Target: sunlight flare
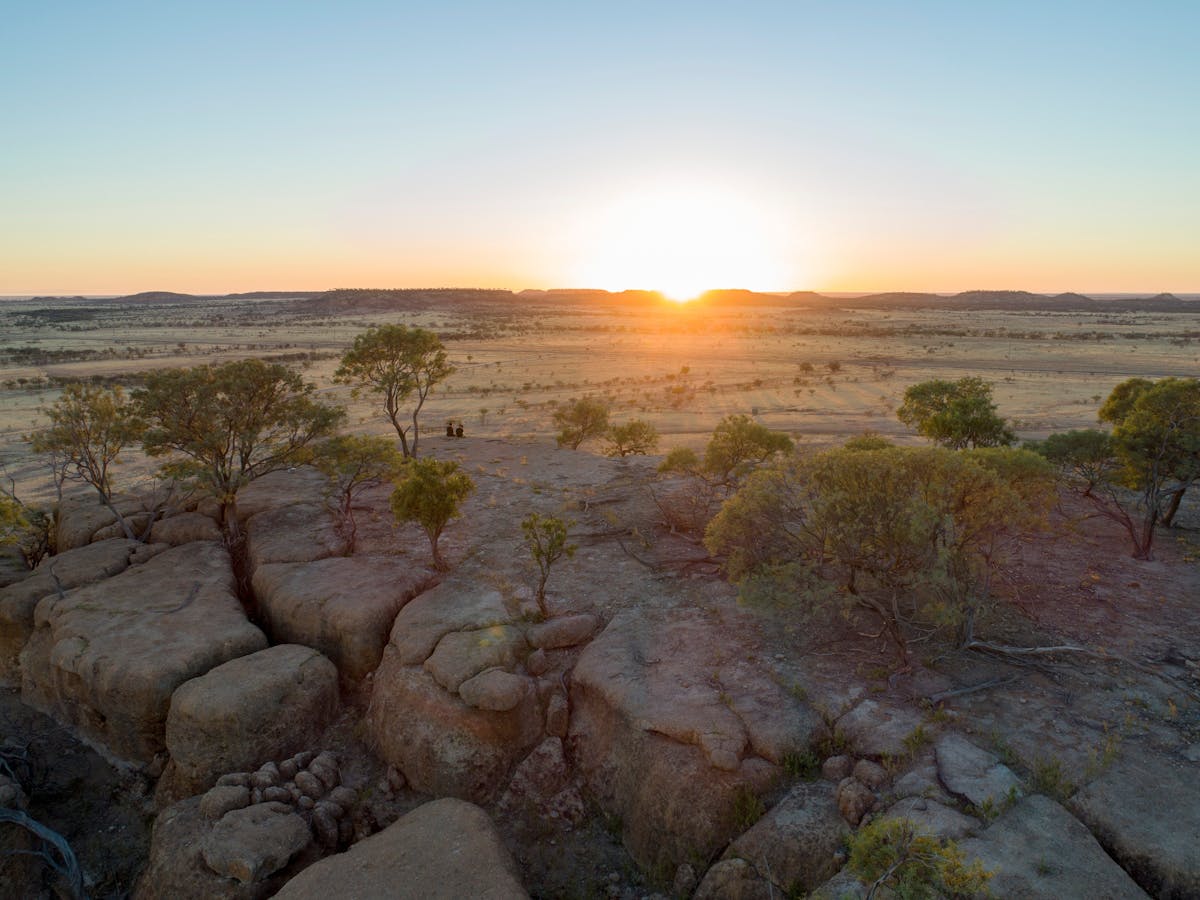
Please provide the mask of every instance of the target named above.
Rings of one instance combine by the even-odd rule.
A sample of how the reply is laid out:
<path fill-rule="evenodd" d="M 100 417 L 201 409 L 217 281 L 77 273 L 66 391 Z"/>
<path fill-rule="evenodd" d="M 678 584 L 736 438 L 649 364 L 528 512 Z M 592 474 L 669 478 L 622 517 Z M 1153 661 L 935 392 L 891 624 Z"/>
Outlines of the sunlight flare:
<path fill-rule="evenodd" d="M 655 186 L 630 192 L 607 205 L 587 221 L 579 236 L 577 282 L 617 291 L 629 289 L 657 290 L 673 301 L 686 302 L 713 288 L 745 288 L 753 290 L 779 290 L 797 281 L 777 236 L 786 232 L 777 216 L 745 194 L 700 183 Z"/>

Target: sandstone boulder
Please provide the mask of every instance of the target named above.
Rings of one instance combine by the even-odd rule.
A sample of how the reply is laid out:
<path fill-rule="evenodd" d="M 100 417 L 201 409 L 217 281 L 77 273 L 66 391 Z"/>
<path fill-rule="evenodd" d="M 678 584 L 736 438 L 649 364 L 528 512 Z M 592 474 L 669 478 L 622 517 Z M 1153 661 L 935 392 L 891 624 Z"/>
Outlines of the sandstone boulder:
<path fill-rule="evenodd" d="M 316 560 L 344 555 L 348 549 L 345 536 L 340 532 L 332 515 L 323 504 L 295 504 L 257 513 L 246 524 L 246 554 L 252 573 L 265 564 L 311 562 Z"/>
<path fill-rule="evenodd" d="M 720 860 L 708 870 L 693 896 L 693 900 L 775 900 L 776 895 L 774 886 L 748 861 L 738 858 Z"/>
<path fill-rule="evenodd" d="M 724 855 L 726 859 L 738 858 L 750 861 L 785 896 L 811 891 L 838 871 L 840 864 L 837 854 L 849 832 L 835 802 L 835 787 L 828 782 L 800 783 L 745 833 L 734 840 Z"/>
<path fill-rule="evenodd" d="M 108 578 L 149 559 L 161 550 L 166 549 L 164 545 L 148 545 L 121 538 L 84 545 L 45 559 L 29 576 L 0 590 L 0 680 L 19 680 L 18 657 L 34 628 L 34 612 L 38 602 L 45 596 L 57 595 L 60 588 L 64 591 Z"/>
<path fill-rule="evenodd" d="M 398 768 L 417 790 L 436 795 L 460 797 L 479 802 L 489 801 L 503 785 L 515 764 L 542 738 L 542 713 L 535 693 L 527 690 L 521 702 L 507 711 L 476 709 L 457 696 L 443 689 L 430 674 L 418 667 L 401 665 L 398 653 L 389 645 L 374 679 L 368 721 L 382 759 Z"/>
<path fill-rule="evenodd" d="M 392 557 L 333 557 L 306 563 L 282 563 L 261 565 L 254 573 L 253 585 L 267 629 L 274 639 L 315 647 L 331 659 L 345 678 L 359 680 L 378 666 L 396 615 L 408 602 L 434 582 L 436 575 L 432 570 Z"/>
<path fill-rule="evenodd" d="M 1069 808 L 1091 831 L 1108 852 L 1151 894 L 1171 900 L 1200 897 L 1200 787 L 1195 766 L 1182 765 L 1165 757 L 1131 755 L 1116 762 L 1108 771 L 1076 793 L 1068 803 Z"/>
<path fill-rule="evenodd" d="M 220 529 L 214 519 L 195 511 L 178 514 L 155 522 L 150 531 L 150 541 L 158 543 L 163 543 L 176 546 L 196 541 L 220 541 L 222 536 Z"/>
<path fill-rule="evenodd" d="M 425 900 L 458 900 L 469 897 L 481 900 L 516 900 L 527 897 L 514 864 L 486 812 L 471 804 L 448 798 L 426 803 L 374 836 L 353 845 L 348 852 L 329 857 L 313 865 L 289 882 L 277 896 L 282 900 L 328 900 L 333 897 L 352 897 L 356 900 L 391 900 L 395 898 L 421 898 Z"/>
<path fill-rule="evenodd" d="M 475 630 L 511 624 L 512 616 L 499 591 L 489 589 L 465 590 L 461 584 L 454 582 L 444 582 L 438 586 L 418 596 L 405 606 L 395 620 L 390 638 L 398 657 L 398 662 L 404 665 L 421 665 L 432 655 L 439 642 L 451 632 Z"/>
<path fill-rule="evenodd" d="M 220 820 L 226 813 L 236 809 L 240 809 L 250 805 L 251 797 L 251 791 L 247 786 L 225 785 L 219 785 L 210 789 L 201 797 L 200 810 L 204 818 L 212 820 Z"/>
<path fill-rule="evenodd" d="M 459 694 L 466 703 L 478 709 L 503 712 L 517 707 L 531 690 L 531 679 L 496 668 L 492 668 L 472 677 L 460 685 Z"/>
<path fill-rule="evenodd" d="M 200 812 L 200 798 L 191 798 L 164 810 L 156 818 L 153 827 L 148 860 L 133 893 L 135 900 L 254 900 L 261 900 L 280 885 L 287 870 L 275 878 L 254 884 L 242 884 L 235 879 L 219 875 L 209 868 L 202 855 L 204 841 L 213 825 Z"/>
<path fill-rule="evenodd" d="M 165 725 L 171 697 L 178 686 L 227 661 L 264 648 L 267 638 L 248 621 L 234 590 L 234 580 L 227 552 L 219 545 L 201 542 L 163 551 L 146 562 L 103 581 L 72 590 L 63 597 L 47 596 L 36 605 L 34 631 L 21 655 L 22 700 L 70 724 L 117 757 L 147 763 L 164 748 Z"/>
<path fill-rule="evenodd" d="M 312 834 L 304 819 L 285 804 L 268 802 L 230 811 L 223 816 L 203 839 L 201 851 L 206 864 L 217 874 L 234 879 L 243 884 L 252 884 L 263 880 L 286 866 L 293 856 L 309 844 Z"/>
<path fill-rule="evenodd" d="M 973 834 L 981 828 L 981 822 L 935 800 L 918 797 L 908 797 L 892 805 L 883 815 L 890 819 L 907 820 L 913 823 L 919 831 L 956 841 Z"/>
<path fill-rule="evenodd" d="M 960 734 L 951 732 L 939 737 L 934 746 L 939 779 L 949 792 L 978 807 L 996 806 L 1021 795 L 1023 786 L 1017 776 L 993 755 L 977 747 Z"/>
<path fill-rule="evenodd" d="M 58 506 L 55 524 L 55 546 L 60 553 L 88 545 L 99 530 L 116 523 L 116 518 L 110 509 L 102 503 L 94 488 L 81 488 L 64 494 Z M 115 496 L 112 504 L 126 517 L 142 511 L 142 502 L 137 498 L 125 496 Z"/>
<path fill-rule="evenodd" d="M 1077 897 L 1116 900 L 1134 900 L 1148 896 L 1104 851 L 1089 831 L 1056 802 L 1038 794 L 1022 800 L 976 837 L 959 843 L 967 861 L 977 857 L 994 874 L 988 886 L 993 896 L 1030 898 L 1034 900 L 1058 900 Z"/>
<path fill-rule="evenodd" d="M 171 699 L 165 734 L 171 760 L 158 789 L 163 800 L 197 793 L 212 785 L 226 772 L 251 770 L 268 761 L 281 759 L 316 743 L 338 707 L 337 671 L 333 664 L 316 650 L 295 644 L 274 646 L 224 663 L 178 687 Z"/>
<path fill-rule="evenodd" d="M 919 712 L 907 707 L 888 704 L 866 698 L 836 721 L 836 727 L 848 741 L 858 755 L 873 757 L 902 757 L 908 753 L 909 748 L 904 741 L 920 727 L 926 727 Z"/>
<path fill-rule="evenodd" d="M 577 614 L 558 617 L 542 623 L 531 626 L 528 630 L 528 641 L 534 648 L 549 650 L 574 646 L 582 643 L 594 633 L 598 624 L 597 618 L 590 614 Z"/>
<path fill-rule="evenodd" d="M 92 535 L 91 541 L 96 542 L 116 538 L 125 538 L 127 534 L 125 526 L 133 533 L 135 539 L 141 541 L 147 537 L 154 517 L 151 513 L 143 511 L 122 512 L 125 522 L 124 526 L 115 520 L 110 524 L 99 529 Z"/>
<path fill-rule="evenodd" d="M 528 646 L 520 629 L 510 625 L 496 625 L 485 629 L 452 632 L 441 639 L 432 655 L 424 662 L 424 667 L 445 690 L 456 693 L 463 683 L 487 669 L 515 666 Z"/>
<path fill-rule="evenodd" d="M 583 651 L 571 677 L 570 752 L 591 791 L 608 813 L 621 817 L 625 845 L 639 864 L 652 871 L 671 871 L 691 859 L 711 857 L 737 833 L 736 803 L 748 791 L 760 794 L 778 773 L 784 754 L 807 747 L 823 728 L 817 713 L 783 689 L 769 674 L 745 660 L 754 655 L 727 630 L 697 611 L 673 612 L 669 619 L 634 613 L 621 613 Z"/>
<path fill-rule="evenodd" d="M 255 479 L 239 490 L 236 499 L 234 513 L 237 520 L 244 525 L 251 518 L 259 513 L 297 504 L 323 505 L 329 485 L 329 479 L 317 469 L 307 466 L 302 466 L 287 470 L 277 470 Z"/>
<path fill-rule="evenodd" d="M 841 780 L 838 784 L 835 793 L 837 806 L 843 819 L 852 826 L 857 827 L 865 814 L 873 809 L 876 803 L 876 797 L 870 789 L 855 778 L 851 776 Z"/>

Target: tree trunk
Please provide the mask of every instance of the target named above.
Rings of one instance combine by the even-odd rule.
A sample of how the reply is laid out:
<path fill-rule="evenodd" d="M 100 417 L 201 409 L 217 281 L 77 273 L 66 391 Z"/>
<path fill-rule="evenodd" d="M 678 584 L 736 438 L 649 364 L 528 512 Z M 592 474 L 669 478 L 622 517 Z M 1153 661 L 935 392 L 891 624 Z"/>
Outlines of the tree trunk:
<path fill-rule="evenodd" d="M 127 539 L 141 542 L 140 540 L 134 533 L 131 526 L 124 517 L 117 509 L 109 497 L 102 491 L 98 489 L 99 495 L 103 504 L 115 517 Z"/>
<path fill-rule="evenodd" d="M 1187 489 L 1185 485 L 1172 492 L 1171 497 L 1166 510 L 1160 517 L 1160 523 L 1165 527 L 1172 527 L 1173 520 L 1180 506 L 1183 497 Z"/>
<path fill-rule="evenodd" d="M 440 572 L 448 571 L 450 567 L 440 552 L 439 547 L 439 542 L 440 532 L 436 533 L 429 533 L 428 536 L 431 547 L 432 562 L 435 569 Z"/>

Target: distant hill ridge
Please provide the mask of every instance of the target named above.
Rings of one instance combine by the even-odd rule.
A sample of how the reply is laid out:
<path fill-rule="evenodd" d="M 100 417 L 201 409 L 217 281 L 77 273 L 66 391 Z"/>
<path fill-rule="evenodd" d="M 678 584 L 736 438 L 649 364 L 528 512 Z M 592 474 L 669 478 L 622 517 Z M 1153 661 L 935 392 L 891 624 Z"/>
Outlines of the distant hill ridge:
<path fill-rule="evenodd" d="M 219 300 L 294 300 L 297 312 L 319 314 L 429 310 L 452 305 L 491 305 L 500 302 L 564 305 L 612 304 L 630 306 L 669 302 L 659 292 L 639 290 L 615 291 L 567 288 L 515 292 L 503 289 L 450 287 L 389 289 L 343 288 L 326 291 L 264 291 L 210 295 L 197 295 L 166 291 L 149 291 L 99 301 L 107 303 L 163 305 Z M 971 309 L 1084 312 L 1179 312 L 1200 309 L 1200 302 L 1165 292 L 1145 297 L 1097 298 L 1077 293 L 1039 294 L 1021 290 L 972 290 L 951 294 L 924 292 L 883 292 L 851 297 L 835 297 L 811 291 L 768 293 L 737 289 L 720 289 L 703 293 L 690 305 L 716 307 L 807 307 L 857 309 Z M 38 297 L 41 301 L 85 299 L 80 297 Z"/>

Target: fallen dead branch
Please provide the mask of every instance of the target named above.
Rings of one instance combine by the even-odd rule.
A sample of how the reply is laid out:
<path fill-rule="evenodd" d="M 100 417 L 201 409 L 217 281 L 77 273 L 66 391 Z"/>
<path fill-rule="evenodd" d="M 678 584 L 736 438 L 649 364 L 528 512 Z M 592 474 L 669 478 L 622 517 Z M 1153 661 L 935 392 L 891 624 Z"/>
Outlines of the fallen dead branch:
<path fill-rule="evenodd" d="M 1110 653 L 1096 651 L 1074 645 L 1059 645 L 1043 647 L 1014 647 L 973 639 L 965 644 L 961 649 L 979 651 L 1015 661 L 1065 654 L 1074 654 L 1105 662 L 1112 662 L 1122 664 L 1162 681 L 1200 703 L 1200 692 L 1175 678 L 1151 667 L 1122 656 Z"/>
<path fill-rule="evenodd" d="M 83 875 L 77 860 L 69 844 L 63 836 L 32 818 L 23 811 L 0 807 L 0 823 L 10 823 L 26 829 L 42 842 L 42 846 L 35 850 L 7 850 L 6 854 L 31 856 L 41 859 L 49 868 L 60 876 L 71 896 L 80 900 L 84 899 Z"/>

